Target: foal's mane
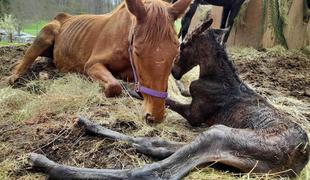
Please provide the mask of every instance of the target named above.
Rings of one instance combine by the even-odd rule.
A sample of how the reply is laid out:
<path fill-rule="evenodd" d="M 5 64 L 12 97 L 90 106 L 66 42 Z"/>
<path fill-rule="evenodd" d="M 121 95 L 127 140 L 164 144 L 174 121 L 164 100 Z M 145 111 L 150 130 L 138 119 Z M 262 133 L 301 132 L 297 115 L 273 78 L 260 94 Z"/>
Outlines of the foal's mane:
<path fill-rule="evenodd" d="M 168 6 L 168 3 L 164 2 L 161 0 L 145 0 L 144 3 L 147 12 L 146 25 L 145 23 L 144 34 L 143 33 L 144 38 L 145 46 L 152 46 L 156 45 L 161 41 L 165 39 L 172 40 L 174 40 L 175 32 L 173 22 L 169 14 L 167 6 Z"/>

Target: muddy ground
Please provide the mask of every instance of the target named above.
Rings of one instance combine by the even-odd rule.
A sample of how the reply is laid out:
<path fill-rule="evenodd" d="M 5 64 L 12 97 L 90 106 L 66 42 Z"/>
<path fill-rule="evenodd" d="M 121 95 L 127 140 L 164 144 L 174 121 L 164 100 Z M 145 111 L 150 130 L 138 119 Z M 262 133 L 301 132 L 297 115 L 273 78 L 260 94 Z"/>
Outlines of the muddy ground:
<path fill-rule="evenodd" d="M 74 126 L 73 120 L 76 116 L 76 110 L 68 108 L 56 113 L 48 109 L 42 109 L 33 116 L 17 122 L 12 120 L 14 112 L 6 112 L 1 115 L 0 126 L 0 177 L 11 179 L 30 179 L 45 178 L 42 174 L 36 173 L 30 168 L 26 158 L 28 152 L 35 152 L 44 154 L 49 158 L 60 163 L 82 167 L 99 168 L 133 168 L 155 160 L 136 152 L 130 145 L 96 137 L 85 134 L 84 130 Z M 286 53 L 281 50 L 268 50 L 256 51 L 252 49 L 245 50 L 241 49 L 230 49 L 231 56 L 242 79 L 268 99 L 277 107 L 296 117 L 298 122 L 309 131 L 310 111 L 310 56 L 299 52 Z M 103 125 L 118 131 L 135 135 L 157 136 L 176 141 L 190 141 L 200 132 L 206 129 L 200 128 L 191 128 L 183 118 L 169 111 L 165 122 L 158 126 L 150 127 L 139 119 L 139 114 L 135 113 L 129 116 L 127 111 L 134 111 L 134 106 L 141 106 L 140 102 L 131 99 L 124 93 L 121 98 L 105 99 L 90 104 L 86 111 L 82 113 Z M 44 88 L 39 85 L 43 80 L 29 86 L 29 82 L 39 80 L 39 72 L 46 71 L 50 73 L 51 82 L 62 78 L 66 75 L 58 73 L 46 59 L 39 59 L 28 73 L 13 87 L 31 94 L 35 97 L 45 93 Z M 0 80 L 9 75 L 12 67 L 23 55 L 27 46 L 17 47 L 0 47 Z M 188 179 L 195 178 L 195 174 Z M 6 102 L 6 107 L 11 104 Z M 3 84 L 1 88 L 7 88 Z M 189 82 L 188 78 L 183 81 Z"/>

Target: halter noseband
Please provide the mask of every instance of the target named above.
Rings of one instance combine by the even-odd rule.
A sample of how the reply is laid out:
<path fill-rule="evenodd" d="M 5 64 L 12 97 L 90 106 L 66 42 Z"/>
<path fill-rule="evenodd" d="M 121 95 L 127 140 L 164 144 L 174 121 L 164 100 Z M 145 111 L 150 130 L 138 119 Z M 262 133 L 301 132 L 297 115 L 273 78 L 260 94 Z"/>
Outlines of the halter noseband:
<path fill-rule="evenodd" d="M 134 34 L 133 32 L 132 35 L 129 41 L 129 49 L 128 47 L 129 57 L 130 61 L 133 72 L 135 84 L 135 86 L 134 90 L 138 93 L 142 93 L 147 94 L 151 96 L 163 99 L 166 99 L 168 97 L 168 93 L 166 92 L 159 91 L 152 89 L 146 87 L 142 85 L 141 84 L 139 81 L 136 69 L 134 63 L 132 53 L 133 55 L 133 47 L 132 49 Z"/>

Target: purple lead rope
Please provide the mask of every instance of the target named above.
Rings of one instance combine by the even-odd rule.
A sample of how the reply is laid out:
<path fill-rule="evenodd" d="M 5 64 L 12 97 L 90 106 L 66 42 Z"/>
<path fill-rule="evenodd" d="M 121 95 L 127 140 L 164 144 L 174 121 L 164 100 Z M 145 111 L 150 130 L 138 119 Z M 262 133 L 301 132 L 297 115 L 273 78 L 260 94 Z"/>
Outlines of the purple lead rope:
<path fill-rule="evenodd" d="M 128 49 L 129 55 L 129 57 L 130 61 L 133 72 L 135 84 L 135 91 L 150 95 L 150 96 L 157 97 L 162 99 L 166 99 L 168 97 L 168 93 L 167 92 L 163 92 L 148 88 L 141 85 L 138 79 L 138 78 L 135 66 L 133 61 L 132 54 L 132 43 L 131 41 Z"/>

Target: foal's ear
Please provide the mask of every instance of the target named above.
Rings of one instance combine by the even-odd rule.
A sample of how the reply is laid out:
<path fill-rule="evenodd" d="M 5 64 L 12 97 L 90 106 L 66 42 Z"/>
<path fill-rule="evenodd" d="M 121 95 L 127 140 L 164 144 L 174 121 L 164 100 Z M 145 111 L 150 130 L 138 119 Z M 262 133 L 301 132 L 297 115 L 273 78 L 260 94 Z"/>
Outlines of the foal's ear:
<path fill-rule="evenodd" d="M 200 28 L 200 33 L 204 32 L 205 31 L 212 25 L 213 21 L 212 17 L 210 20 L 203 22 L 204 23 L 200 26 L 199 30 Z"/>
<path fill-rule="evenodd" d="M 143 0 L 126 0 L 126 5 L 131 14 L 132 14 L 137 17 L 136 18 L 138 22 L 143 22 L 146 16 L 146 10 L 142 1 Z"/>
<path fill-rule="evenodd" d="M 213 21 L 212 17 L 210 20 L 204 22 L 196 29 L 191 33 L 195 36 L 198 36 L 199 35 L 205 31 L 212 25 Z"/>
<path fill-rule="evenodd" d="M 178 19 L 185 11 L 190 4 L 192 0 L 178 0 L 169 7 L 168 10 L 169 13 L 173 19 L 174 20 Z"/>
<path fill-rule="evenodd" d="M 212 30 L 215 35 L 216 39 L 217 42 L 221 44 L 224 42 L 222 41 L 224 36 L 230 29 L 229 26 L 228 28 L 222 29 L 214 29 Z"/>
<path fill-rule="evenodd" d="M 221 36 L 225 35 L 229 30 L 231 28 L 227 27 L 229 28 L 221 29 L 213 29 L 213 31 L 216 35 Z"/>

